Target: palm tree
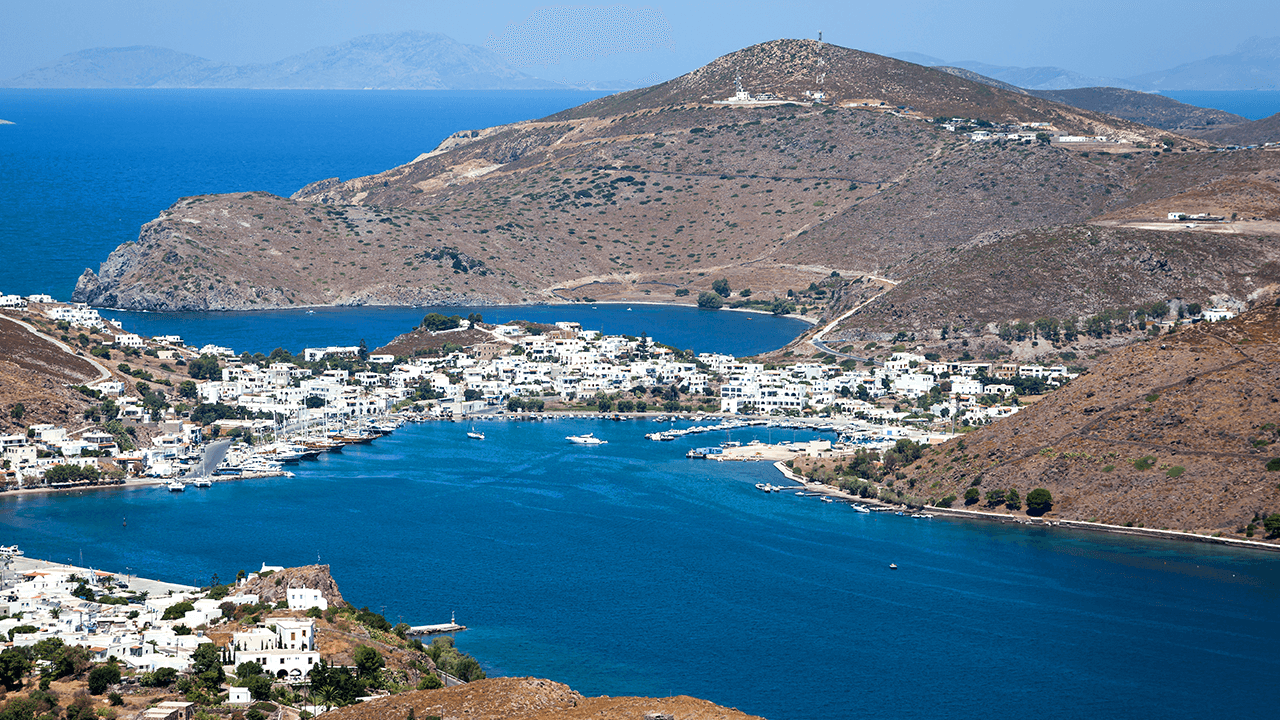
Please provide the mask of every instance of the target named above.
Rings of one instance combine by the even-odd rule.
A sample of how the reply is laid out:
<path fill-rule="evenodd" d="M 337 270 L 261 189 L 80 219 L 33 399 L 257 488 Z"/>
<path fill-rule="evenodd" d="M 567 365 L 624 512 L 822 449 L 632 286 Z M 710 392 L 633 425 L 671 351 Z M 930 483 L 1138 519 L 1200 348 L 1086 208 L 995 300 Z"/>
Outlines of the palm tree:
<path fill-rule="evenodd" d="M 325 684 L 317 689 L 321 699 L 325 705 L 326 711 L 331 709 L 338 695 L 337 688 L 332 684 Z"/>

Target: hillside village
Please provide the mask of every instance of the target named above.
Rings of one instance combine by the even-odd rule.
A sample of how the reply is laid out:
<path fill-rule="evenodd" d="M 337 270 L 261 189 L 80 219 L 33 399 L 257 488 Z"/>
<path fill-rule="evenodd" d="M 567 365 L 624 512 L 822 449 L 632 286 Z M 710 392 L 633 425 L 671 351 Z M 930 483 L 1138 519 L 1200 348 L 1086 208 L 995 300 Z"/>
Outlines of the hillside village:
<path fill-rule="evenodd" d="M 263 565 L 259 572 L 240 572 L 234 582 L 198 588 L 28 559 L 13 546 L 0 549 L 0 628 L 3 683 L 9 691 L 27 690 L 29 699 L 11 697 L 6 712 L 23 702 L 55 709 L 65 694 L 71 718 L 87 706 L 94 715 L 152 720 L 191 720 L 198 709 L 211 706 L 235 717 L 304 717 L 379 695 L 460 684 L 485 677 L 473 658 L 454 650 L 450 637 L 425 646 L 410 635 L 460 631 L 466 628 L 452 623 L 414 628 L 402 623 L 394 627 L 368 608 L 357 610 L 343 601 L 325 565 L 296 568 Z"/>
<path fill-rule="evenodd" d="M 658 414 L 709 419 L 713 416 L 815 418 L 839 435 L 834 453 L 887 449 L 905 437 L 920 443 L 936 442 L 1018 412 L 1029 402 L 1076 377 L 1082 368 L 1003 361 L 956 360 L 895 346 L 885 361 L 804 361 L 787 364 L 745 360 L 715 353 L 689 354 L 644 337 L 606 336 L 573 323 L 484 325 L 481 321 L 431 314 L 413 334 L 435 343 L 403 356 L 359 346 L 308 348 L 297 358 L 280 349 L 269 356 L 242 354 L 221 346 L 188 347 L 177 337 L 143 338 L 123 330 L 84 305 L 44 304 L 30 306 L 69 334 L 91 328 L 104 336 L 88 355 L 110 362 L 112 351 L 159 364 L 169 378 L 122 362 L 102 379 L 77 387 L 90 402 L 80 427 L 30 422 L 23 432 L 0 436 L 5 489 L 65 488 L 79 485 L 168 480 L 173 490 L 183 490 L 183 475 L 259 476 L 288 473 L 283 464 L 352 442 L 367 442 L 404 422 L 502 415 L 518 418 L 549 417 L 552 411 L 626 418 Z M 241 439 L 215 467 L 200 467 L 204 450 L 217 438 Z M 1226 319 L 1234 313 L 1218 309 L 1203 312 L 1205 319 Z"/>

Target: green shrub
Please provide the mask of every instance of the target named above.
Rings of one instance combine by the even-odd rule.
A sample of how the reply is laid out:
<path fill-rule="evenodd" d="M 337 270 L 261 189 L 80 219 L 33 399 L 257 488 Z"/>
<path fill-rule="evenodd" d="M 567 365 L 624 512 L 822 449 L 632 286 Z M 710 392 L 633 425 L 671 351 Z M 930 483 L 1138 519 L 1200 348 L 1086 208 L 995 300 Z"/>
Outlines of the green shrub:
<path fill-rule="evenodd" d="M 425 690 L 438 689 L 444 686 L 439 677 L 434 673 L 429 673 L 421 678 L 416 687 L 419 690 Z"/>
<path fill-rule="evenodd" d="M 950 508 L 957 498 L 955 494 L 951 494 L 937 501 L 936 507 L 943 508 Z"/>
<path fill-rule="evenodd" d="M 979 501 L 981 493 L 976 487 L 969 487 L 964 494 L 964 500 L 966 505 L 973 505 Z"/>
<path fill-rule="evenodd" d="M 109 686 L 118 683 L 121 677 L 121 673 L 118 666 L 111 664 L 96 665 L 90 672 L 88 678 L 88 689 L 91 695 L 100 695 L 107 690 Z"/>
<path fill-rule="evenodd" d="M 1155 465 L 1157 457 L 1148 455 L 1134 461 L 1133 466 L 1136 469 L 1141 471 L 1149 469 Z"/>
<path fill-rule="evenodd" d="M 1267 533 L 1267 538 L 1273 538 L 1280 537 L 1280 513 L 1270 515 L 1264 520 L 1263 525 Z"/>
<path fill-rule="evenodd" d="M 194 605 L 189 601 L 183 601 L 167 607 L 162 616 L 162 620 L 172 620 L 184 617 L 186 613 L 194 610 Z"/>
<path fill-rule="evenodd" d="M 1027 514 L 1035 516 L 1042 515 L 1052 508 L 1052 497 L 1050 491 L 1044 488 L 1037 488 L 1029 492 L 1026 498 L 1027 510 Z"/>
<path fill-rule="evenodd" d="M 1267 471 L 1271 471 L 1273 472 L 1280 471 L 1280 457 L 1272 459 L 1267 463 L 1265 467 Z"/>
<path fill-rule="evenodd" d="M 1006 495 L 1005 501 L 1006 507 L 1012 510 L 1017 510 L 1021 508 L 1022 502 L 1020 495 L 1016 489 L 1010 489 Z"/>
<path fill-rule="evenodd" d="M 1166 475 L 1171 478 L 1176 478 L 1180 476 L 1184 473 L 1185 469 L 1183 466 L 1172 466 L 1167 470 Z"/>

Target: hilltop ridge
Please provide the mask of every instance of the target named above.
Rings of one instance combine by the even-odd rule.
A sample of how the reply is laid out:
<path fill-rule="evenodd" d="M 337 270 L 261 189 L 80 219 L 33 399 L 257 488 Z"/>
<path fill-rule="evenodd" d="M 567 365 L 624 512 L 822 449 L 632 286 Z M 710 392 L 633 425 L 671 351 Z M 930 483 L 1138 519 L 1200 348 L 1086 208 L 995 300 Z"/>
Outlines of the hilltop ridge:
<path fill-rule="evenodd" d="M 477 304 L 551 302 L 601 299 L 691 302 L 720 277 L 764 303 L 824 284 L 835 291 L 805 296 L 832 315 L 845 312 L 873 276 L 926 291 L 918 296 L 936 318 L 975 313 L 961 304 L 983 296 L 991 322 L 1037 315 L 1042 293 L 1022 293 L 1015 274 L 1000 280 L 1011 292 L 994 294 L 976 283 L 955 294 L 913 279 L 951 264 L 976 262 L 994 242 L 1011 262 L 1027 234 L 1099 223 L 1150 224 L 1161 235 L 1141 242 L 1155 267 L 1178 266 L 1178 243 L 1223 234 L 1251 237 L 1211 243 L 1211 274 L 1132 274 L 1123 303 L 1224 295 L 1237 301 L 1275 276 L 1269 259 L 1280 211 L 1280 153 L 1259 150 L 1212 154 L 1203 143 L 1154 128 L 898 60 L 808 40 L 776 40 L 743 49 L 666 83 L 602 98 L 540 120 L 458 132 L 408 163 L 365 178 L 317 180 L 286 199 L 259 192 L 182 198 L 78 283 L 74 298 L 97 305 L 152 310 L 246 309 L 344 304 Z M 1054 300 L 1065 317 L 1093 312 L 1099 296 L 1117 293 L 1096 269 L 1127 251 L 1118 234 L 1101 233 L 1094 252 L 1079 254 L 1078 287 Z M 1238 222 L 1203 228 L 1161 225 L 1171 211 L 1240 217 Z M 910 324 L 900 313 L 882 314 L 875 331 L 893 335 Z M 1102 135 L 1107 142 L 1048 142 L 1050 133 Z M 966 132 L 988 125 L 1001 138 L 974 142 Z M 868 318 L 885 309 L 882 299 L 865 310 Z"/>

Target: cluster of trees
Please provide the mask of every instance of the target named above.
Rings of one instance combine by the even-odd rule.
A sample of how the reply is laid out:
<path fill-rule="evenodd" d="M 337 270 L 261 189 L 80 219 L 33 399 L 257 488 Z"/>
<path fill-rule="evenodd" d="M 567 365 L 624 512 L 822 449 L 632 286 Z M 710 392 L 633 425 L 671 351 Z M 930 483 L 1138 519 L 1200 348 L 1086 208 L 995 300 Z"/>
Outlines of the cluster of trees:
<path fill-rule="evenodd" d="M 1034 339 L 1044 339 L 1056 343 L 1061 341 L 1072 342 L 1081 334 L 1099 338 L 1118 332 L 1129 332 L 1135 329 L 1146 330 L 1148 320 L 1157 321 L 1167 318 L 1172 310 L 1165 301 L 1156 301 L 1135 307 L 1109 309 L 1085 318 L 1080 327 L 1073 319 L 1060 320 L 1043 316 L 1033 322 L 1021 321 L 1002 323 L 998 329 L 998 337 L 1007 342 Z M 1200 303 L 1189 303 L 1178 306 L 1177 316 L 1181 318 L 1200 314 L 1202 310 Z"/>
<path fill-rule="evenodd" d="M 420 326 L 423 329 L 433 332 L 455 329 L 461 326 L 462 317 L 458 315 L 446 316 L 440 313 L 433 312 L 425 315 Z M 473 325 L 484 321 L 481 314 L 472 313 L 466 319 Z"/>
<path fill-rule="evenodd" d="M 102 472 L 94 465 L 56 464 L 45 471 L 44 477 L 47 483 L 52 484 L 79 483 L 97 483 L 102 477 Z"/>
<path fill-rule="evenodd" d="M 0 684 L 7 690 L 15 690 L 23 686 L 25 676 L 35 668 L 37 663 L 47 663 L 41 683 L 42 689 L 47 690 L 48 680 L 69 677 L 79 677 L 90 671 L 90 691 L 94 694 L 101 694 L 108 686 L 119 682 L 120 672 L 113 662 L 94 667 L 90 661 L 89 654 L 85 647 L 66 645 L 60 638 L 46 638 L 32 645 L 9 648 L 0 653 Z M 0 718 L 4 718 L 4 713 L 0 711 Z"/>
<path fill-rule="evenodd" d="M 220 402 L 215 404 L 203 403 L 194 407 L 190 412 L 191 421 L 203 425 L 207 425 L 222 419 L 272 419 L 272 414 L 263 412 L 254 412 L 242 406 L 233 407 Z"/>
<path fill-rule="evenodd" d="M 985 494 L 986 505 L 992 509 L 1003 505 L 1012 510 L 1019 510 L 1023 504 L 1023 500 L 1016 489 L 992 489 Z M 1028 493 L 1025 499 L 1028 515 L 1037 516 L 1042 515 L 1052 508 L 1052 496 L 1049 490 L 1042 488 L 1036 488 Z M 964 492 L 964 500 L 966 505 L 973 505 L 979 502 L 984 496 L 976 486 L 972 486 Z"/>
<path fill-rule="evenodd" d="M 487 676 L 476 659 L 460 651 L 455 647 L 453 638 L 449 636 L 442 636 L 434 639 L 430 645 L 423 650 L 433 661 L 439 670 L 454 676 L 466 682 L 483 679 Z"/>
<path fill-rule="evenodd" d="M 265 674 L 261 665 L 257 662 L 250 661 L 239 664 L 236 668 L 234 685 L 248 688 L 253 700 L 265 701 L 270 699 L 273 681 L 271 677 Z"/>
<path fill-rule="evenodd" d="M 544 409 L 545 403 L 541 398 L 529 398 L 523 399 L 516 397 L 511 397 L 508 401 L 506 406 L 509 412 L 515 412 L 525 411 L 534 412 L 539 412 Z"/>
<path fill-rule="evenodd" d="M 208 354 L 203 354 L 199 358 L 188 363 L 188 373 L 191 378 L 202 380 L 221 380 L 221 369 L 216 356 Z"/>

